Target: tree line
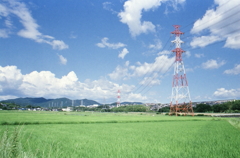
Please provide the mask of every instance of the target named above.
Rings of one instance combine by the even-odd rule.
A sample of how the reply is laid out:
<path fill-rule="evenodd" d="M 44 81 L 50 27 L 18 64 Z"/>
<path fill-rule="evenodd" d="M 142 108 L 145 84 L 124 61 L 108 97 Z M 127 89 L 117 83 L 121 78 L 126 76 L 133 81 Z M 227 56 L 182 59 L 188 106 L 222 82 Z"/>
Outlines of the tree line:
<path fill-rule="evenodd" d="M 211 106 L 212 105 L 201 103 L 202 104 L 198 104 L 194 107 L 193 108 L 194 112 L 213 112 L 220 113 L 218 112 L 227 113 L 240 113 L 240 100 L 234 100 L 236 101 L 231 101 L 220 104 L 215 104 Z M 169 112 L 169 107 L 164 107 L 160 109 L 159 108 L 158 112 Z"/>
<path fill-rule="evenodd" d="M 81 111 L 92 111 L 107 112 L 147 112 L 149 108 L 143 105 L 134 105 L 126 106 L 114 107 L 110 109 L 111 108 L 107 105 L 102 105 L 94 108 L 82 107 L 75 107 L 74 110 Z"/>
<path fill-rule="evenodd" d="M 236 101 L 231 101 L 220 104 L 215 104 L 211 106 L 212 105 L 206 104 L 197 104 L 195 108 L 194 109 L 195 112 L 217 112 L 234 113 L 239 113 L 240 111 L 240 100 L 234 100 Z"/>

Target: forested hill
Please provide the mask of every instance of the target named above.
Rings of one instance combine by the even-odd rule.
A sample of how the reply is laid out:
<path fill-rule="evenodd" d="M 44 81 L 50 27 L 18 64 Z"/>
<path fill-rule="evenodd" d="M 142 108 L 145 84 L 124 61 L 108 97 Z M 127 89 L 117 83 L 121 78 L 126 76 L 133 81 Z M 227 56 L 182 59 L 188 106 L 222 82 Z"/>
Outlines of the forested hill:
<path fill-rule="evenodd" d="M 75 100 L 73 101 L 67 98 L 48 99 L 42 98 L 42 97 L 40 98 L 21 98 L 11 99 L 0 101 L 3 102 L 14 103 L 23 106 L 31 105 L 33 106 L 50 107 L 61 107 L 72 106 L 77 106 L 81 105 L 81 101 L 82 101 L 85 106 L 96 104 L 100 105 L 101 104 L 93 100 L 83 99 L 83 102 L 82 100 Z"/>

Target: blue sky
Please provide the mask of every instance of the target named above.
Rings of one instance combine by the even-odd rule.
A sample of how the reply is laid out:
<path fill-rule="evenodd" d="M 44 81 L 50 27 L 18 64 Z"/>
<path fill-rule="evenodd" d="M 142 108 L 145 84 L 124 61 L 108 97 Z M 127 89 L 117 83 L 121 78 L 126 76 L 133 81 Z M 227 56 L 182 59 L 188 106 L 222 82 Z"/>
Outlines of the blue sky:
<path fill-rule="evenodd" d="M 174 55 L 171 51 L 176 47 L 171 42 L 175 38 L 170 32 L 174 31 L 173 25 L 181 25 L 180 31 L 186 33 L 180 37 L 184 42 L 181 47 L 186 51 L 183 55 L 183 59 L 186 71 L 192 101 L 200 101 L 226 99 L 240 99 L 240 85 L 239 81 L 240 75 L 240 15 L 240 1 L 236 0 L 128 0 L 83 0 L 79 1 L 75 0 L 50 1 L 46 0 L 0 0 L 0 100 L 21 97 L 37 97 L 54 98 L 67 97 L 71 99 L 92 99 L 97 101 L 111 103 L 117 101 L 117 90 L 121 90 L 121 101 L 137 101 L 149 103 L 169 103 L 171 98 Z"/>

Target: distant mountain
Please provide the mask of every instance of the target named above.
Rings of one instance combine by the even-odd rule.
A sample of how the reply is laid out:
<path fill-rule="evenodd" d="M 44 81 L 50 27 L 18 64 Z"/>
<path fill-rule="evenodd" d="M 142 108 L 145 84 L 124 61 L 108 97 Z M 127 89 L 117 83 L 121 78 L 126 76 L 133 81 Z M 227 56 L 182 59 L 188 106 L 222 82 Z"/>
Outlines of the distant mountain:
<path fill-rule="evenodd" d="M 121 104 L 127 105 L 125 104 L 132 105 L 142 105 L 144 103 L 140 102 L 122 102 Z"/>
<path fill-rule="evenodd" d="M 31 105 L 33 106 L 50 107 L 61 107 L 72 106 L 77 106 L 81 105 L 81 103 L 86 106 L 96 104 L 100 105 L 101 104 L 93 100 L 84 99 L 82 100 L 71 100 L 67 98 L 48 99 L 46 99 L 41 97 L 39 98 L 22 98 L 10 99 L 1 101 L 1 102 L 5 102 L 14 103 L 23 106 Z"/>

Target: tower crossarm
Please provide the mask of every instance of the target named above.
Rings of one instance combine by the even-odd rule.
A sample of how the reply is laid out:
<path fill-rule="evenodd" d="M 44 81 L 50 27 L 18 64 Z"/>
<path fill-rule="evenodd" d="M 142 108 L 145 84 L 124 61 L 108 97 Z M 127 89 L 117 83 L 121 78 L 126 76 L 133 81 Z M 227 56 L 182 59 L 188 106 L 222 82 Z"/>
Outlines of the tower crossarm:
<path fill-rule="evenodd" d="M 173 25 L 175 28 L 175 30 L 170 33 L 172 34 L 176 34 L 174 35 L 179 36 L 183 34 L 185 34 L 179 30 L 180 26 L 181 25 Z"/>
<path fill-rule="evenodd" d="M 185 52 L 185 51 L 180 48 L 176 48 L 173 50 L 171 51 L 176 53 L 176 57 L 175 61 L 182 61 L 182 53 Z"/>

